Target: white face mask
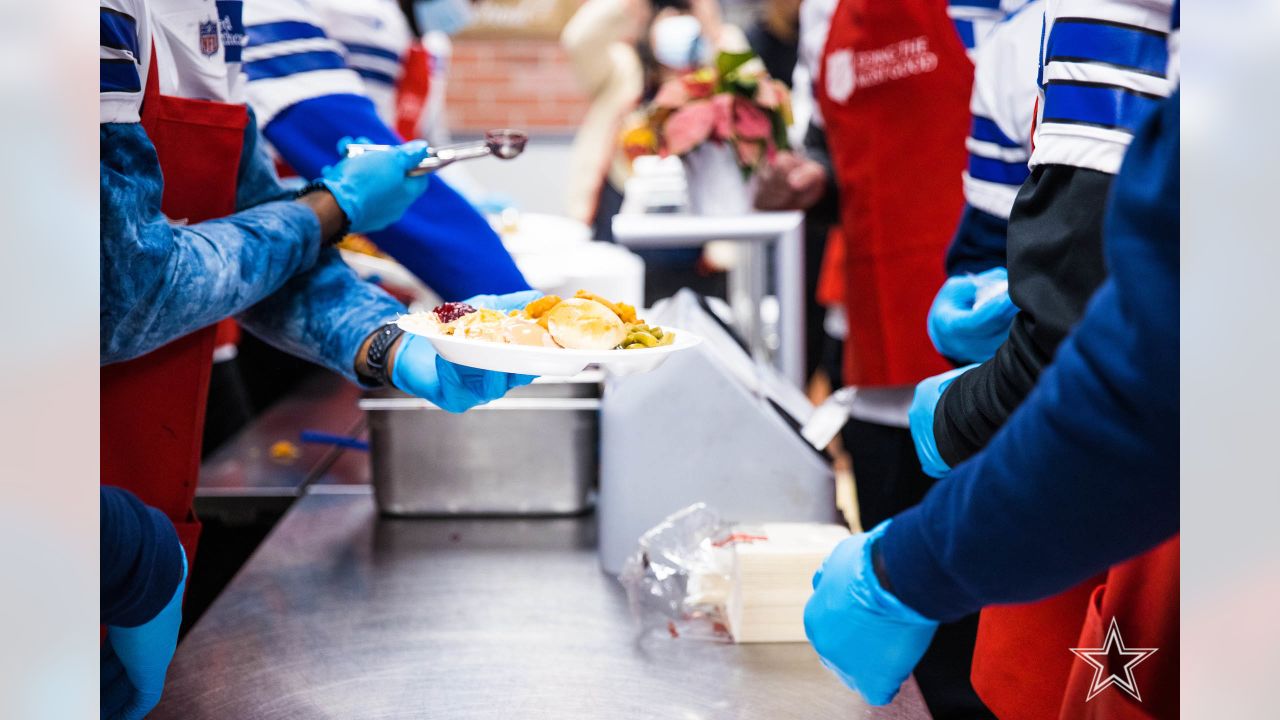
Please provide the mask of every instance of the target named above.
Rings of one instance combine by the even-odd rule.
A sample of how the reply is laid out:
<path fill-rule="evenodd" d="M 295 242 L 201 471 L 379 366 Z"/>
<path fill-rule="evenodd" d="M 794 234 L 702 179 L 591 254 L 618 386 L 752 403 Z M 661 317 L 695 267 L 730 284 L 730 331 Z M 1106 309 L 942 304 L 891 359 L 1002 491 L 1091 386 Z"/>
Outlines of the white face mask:
<path fill-rule="evenodd" d="M 418 24 L 419 29 L 424 33 L 431 31 L 438 31 L 449 35 L 453 35 L 465 28 L 472 20 L 472 10 L 470 0 L 418 0 L 414 5 L 415 18 Z"/>
<path fill-rule="evenodd" d="M 690 15 L 673 15 L 659 20 L 652 26 L 652 48 L 654 56 L 662 65 L 675 70 L 687 70 L 700 66 L 705 60 L 705 44 L 701 36 L 701 26 L 697 19 Z"/>

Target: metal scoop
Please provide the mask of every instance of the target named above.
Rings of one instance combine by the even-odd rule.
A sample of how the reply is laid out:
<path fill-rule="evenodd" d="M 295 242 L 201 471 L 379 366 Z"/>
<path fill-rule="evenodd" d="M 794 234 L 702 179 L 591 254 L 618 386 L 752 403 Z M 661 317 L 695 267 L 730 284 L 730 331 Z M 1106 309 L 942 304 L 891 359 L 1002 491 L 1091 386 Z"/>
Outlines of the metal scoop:
<path fill-rule="evenodd" d="M 407 172 L 407 176 L 418 176 L 434 172 L 457 161 L 474 159 L 491 155 L 503 160 L 513 159 L 522 153 L 528 140 L 527 132 L 511 129 L 494 129 L 486 132 L 483 141 L 454 144 L 431 148 L 429 155 L 414 168 Z M 370 151 L 379 151 L 388 150 L 395 146 L 376 144 L 353 143 L 347 146 L 346 157 L 354 157 Z"/>

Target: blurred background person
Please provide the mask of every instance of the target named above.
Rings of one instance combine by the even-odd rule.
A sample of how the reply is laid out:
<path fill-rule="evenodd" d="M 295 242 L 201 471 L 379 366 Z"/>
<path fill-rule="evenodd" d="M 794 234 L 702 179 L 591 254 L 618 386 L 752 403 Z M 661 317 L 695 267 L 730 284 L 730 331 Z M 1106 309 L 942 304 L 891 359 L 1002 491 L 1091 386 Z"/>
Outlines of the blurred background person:
<path fill-rule="evenodd" d="M 663 81 L 712 62 L 718 52 L 750 49 L 741 29 L 723 21 L 717 0 L 586 0 L 570 20 L 560 37 L 580 86 L 589 96 L 589 107 L 574 138 L 570 154 L 570 174 L 567 192 L 570 216 L 591 225 L 595 239 L 612 241 L 612 219 L 622 207 L 624 186 L 631 172 L 630 162 L 621 150 L 619 136 L 627 117 L 655 95 Z M 646 261 L 646 300 L 650 302 L 669 296 L 682 287 L 690 287 L 705 294 L 725 296 L 723 268 L 714 268 L 706 263 L 701 249 L 640 250 L 636 253 Z"/>
<path fill-rule="evenodd" d="M 839 227 L 826 256 L 840 260 L 832 274 L 838 276 L 846 331 L 840 383 L 857 387 L 850 420 L 842 434 L 843 446 L 850 453 L 862 526 L 871 527 L 920 500 L 932 482 L 911 460 L 914 454 L 907 414 L 915 382 L 948 367 L 932 347 L 924 323 L 938 286 L 943 283 L 942 261 L 964 207 L 962 174 L 966 165 L 973 69 L 969 54 L 1005 14 L 1007 7 L 935 2 L 879 4 L 855 0 L 808 0 L 801 9 L 800 57 L 814 83 L 816 105 L 805 142 L 808 158 L 781 153 L 763 180 L 755 204 L 764 209 L 811 209 L 826 197 L 838 205 Z M 935 717 L 981 717 L 989 715 L 967 680 L 977 617 L 969 617 L 941 629 L 916 673 L 923 694 Z"/>
<path fill-rule="evenodd" d="M 800 0 L 765 0 L 757 9 L 755 21 L 747 31 L 746 36 L 751 49 L 761 58 L 770 76 L 791 87 L 798 56 Z"/>

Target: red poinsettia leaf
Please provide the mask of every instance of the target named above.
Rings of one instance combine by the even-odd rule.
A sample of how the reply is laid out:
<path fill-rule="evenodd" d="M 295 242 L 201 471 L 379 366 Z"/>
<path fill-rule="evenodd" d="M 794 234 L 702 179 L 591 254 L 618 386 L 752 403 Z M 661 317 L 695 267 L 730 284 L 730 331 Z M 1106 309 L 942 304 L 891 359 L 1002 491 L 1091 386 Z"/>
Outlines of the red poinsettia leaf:
<path fill-rule="evenodd" d="M 692 101 L 673 113 L 667 121 L 664 127 L 667 151 L 672 154 L 683 155 L 694 149 L 710 137 L 714 122 L 714 111 L 709 101 Z"/>
<path fill-rule="evenodd" d="M 713 109 L 713 138 L 724 141 L 732 138 L 734 133 L 733 122 L 733 95 L 721 93 L 712 97 L 710 101 Z"/>
<path fill-rule="evenodd" d="M 772 121 L 765 111 L 756 104 L 738 97 L 734 103 L 734 126 L 736 135 L 742 138 L 758 140 L 764 140 L 770 136 L 772 129 Z"/>

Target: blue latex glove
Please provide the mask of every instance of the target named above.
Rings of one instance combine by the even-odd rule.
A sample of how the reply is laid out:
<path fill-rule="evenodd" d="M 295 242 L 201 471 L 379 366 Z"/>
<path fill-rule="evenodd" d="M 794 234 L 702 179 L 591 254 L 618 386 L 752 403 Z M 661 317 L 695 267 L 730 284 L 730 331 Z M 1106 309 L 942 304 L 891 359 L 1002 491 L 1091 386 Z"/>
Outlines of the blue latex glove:
<path fill-rule="evenodd" d="M 427 400 L 444 410 L 459 413 L 503 396 L 511 389 L 531 383 L 535 376 L 522 375 L 485 370 L 454 364 L 439 356 L 430 342 L 418 336 L 406 334 L 401 340 L 392 367 L 392 382 L 399 389 Z M 522 308 L 542 294 L 534 289 L 501 295 L 478 295 L 463 302 L 474 307 L 506 311 Z"/>
<path fill-rule="evenodd" d="M 1018 310 L 1009 297 L 1007 270 L 1001 266 L 976 275 L 972 274 L 959 275 L 948 278 L 937 294 L 928 314 L 927 331 L 936 349 L 946 357 L 969 362 L 981 362 L 991 358 L 1008 336 L 1011 323 Z M 983 297 L 987 292 L 993 293 L 989 298 Z"/>
<path fill-rule="evenodd" d="M 934 431 L 934 418 L 937 405 L 943 393 L 956 377 L 974 368 L 978 364 L 973 364 L 925 379 L 916 386 L 909 412 L 910 431 L 917 454 L 924 472 L 934 478 L 942 478 L 952 469 L 943 459 L 937 447 Z"/>
<path fill-rule="evenodd" d="M 477 295 L 463 302 L 477 308 L 486 308 L 505 312 L 522 309 L 531 302 L 542 297 L 543 293 L 536 290 L 525 290 L 499 295 L 487 294 Z"/>
<path fill-rule="evenodd" d="M 938 624 L 905 605 L 882 587 L 874 572 L 871 557 L 872 543 L 883 535 L 891 519 L 873 529 L 842 541 L 827 558 L 813 578 L 814 593 L 806 604 L 804 618 L 806 635 L 825 666 L 836 674 L 845 685 L 858 692 L 872 705 L 885 705 L 891 701 L 927 649 Z"/>
<path fill-rule="evenodd" d="M 345 158 L 336 164 L 323 168 L 322 180 L 348 218 L 351 232 L 365 233 L 383 229 L 399 219 L 416 199 L 426 191 L 430 176 L 407 177 L 406 172 L 421 162 L 428 155 L 428 144 L 422 141 L 412 141 L 387 151 L 367 152 L 352 158 Z M 368 142 L 363 138 L 357 140 L 347 137 L 338 142 L 338 153 L 345 155 L 347 145 L 353 142 Z"/>
<path fill-rule="evenodd" d="M 149 621 L 136 627 L 107 626 L 107 637 L 102 650 L 100 697 L 100 718 L 113 720 L 136 720 L 144 717 L 157 705 L 161 697 L 167 670 L 175 652 L 181 620 L 181 607 L 188 570 L 185 552 L 181 552 L 183 565 L 181 579 L 173 596 L 163 609 Z"/>

